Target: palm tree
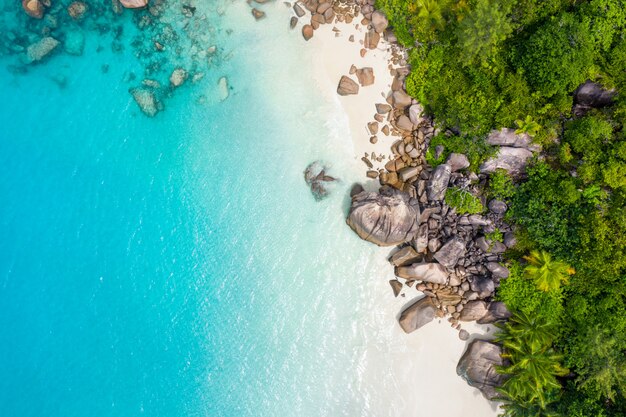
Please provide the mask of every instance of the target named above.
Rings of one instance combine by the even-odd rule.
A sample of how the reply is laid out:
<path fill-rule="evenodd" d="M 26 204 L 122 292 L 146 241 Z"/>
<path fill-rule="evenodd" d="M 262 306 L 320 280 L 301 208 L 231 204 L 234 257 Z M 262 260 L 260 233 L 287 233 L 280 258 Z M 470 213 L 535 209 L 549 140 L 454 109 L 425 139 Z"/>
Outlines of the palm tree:
<path fill-rule="evenodd" d="M 550 346 L 554 338 L 554 324 L 546 321 L 537 316 L 531 316 L 521 311 L 515 313 L 505 324 L 496 323 L 496 326 L 502 330 L 496 334 L 495 340 L 500 343 L 510 352 L 516 352 L 523 349 L 525 344 L 537 347 Z"/>
<path fill-rule="evenodd" d="M 529 264 L 524 271 L 527 277 L 534 280 L 538 288 L 542 291 L 548 292 L 554 290 L 559 290 L 561 283 L 568 283 L 568 276 L 576 272 L 570 266 L 563 262 L 552 259 L 551 255 L 544 251 L 532 250 L 530 255 L 523 257 Z"/>

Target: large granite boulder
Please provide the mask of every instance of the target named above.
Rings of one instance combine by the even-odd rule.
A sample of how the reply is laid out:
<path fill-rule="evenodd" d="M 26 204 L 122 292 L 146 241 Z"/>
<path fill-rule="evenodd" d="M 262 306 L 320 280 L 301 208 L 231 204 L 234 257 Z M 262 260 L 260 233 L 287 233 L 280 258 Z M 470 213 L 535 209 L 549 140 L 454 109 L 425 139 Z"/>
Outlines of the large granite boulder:
<path fill-rule="evenodd" d="M 481 173 L 492 173 L 499 169 L 503 169 L 513 176 L 517 176 L 523 173 L 528 162 L 533 155 L 529 149 L 504 146 L 499 148 L 499 150 L 496 156 L 491 158 L 481 165 L 480 170 Z"/>
<path fill-rule="evenodd" d="M 395 246 L 409 241 L 413 239 L 418 229 L 419 205 L 412 202 L 408 194 L 386 187 L 382 187 L 380 193 L 372 192 L 362 192 L 352 197 L 351 207 L 347 219 L 347 224 L 363 239 L 381 246 Z"/>
<path fill-rule="evenodd" d="M 443 266 L 437 263 L 421 263 L 408 266 L 395 267 L 395 276 L 409 280 L 415 280 L 428 282 L 436 284 L 446 284 L 449 275 L 447 269 Z"/>
<path fill-rule="evenodd" d="M 495 290 L 495 286 L 494 282 L 490 278 L 483 276 L 476 276 L 470 279 L 470 286 L 471 290 L 477 293 L 479 298 L 484 299 L 490 297 L 494 294 Z"/>
<path fill-rule="evenodd" d="M 488 144 L 496 146 L 504 146 L 522 148 L 528 148 L 532 145 L 532 140 L 530 136 L 526 133 L 517 134 L 514 129 L 504 128 L 500 130 L 493 130 L 489 135 L 486 140 Z"/>
<path fill-rule="evenodd" d="M 448 268 L 451 269 L 457 264 L 458 260 L 464 256 L 466 252 L 466 247 L 464 241 L 458 238 L 450 238 L 433 256 L 439 263 Z"/>
<path fill-rule="evenodd" d="M 488 311 L 488 307 L 486 302 L 482 301 L 469 301 L 464 307 L 460 314 L 459 321 L 474 321 L 478 320 L 482 318 L 486 315 Z"/>
<path fill-rule="evenodd" d="M 486 314 L 482 317 L 476 321 L 480 324 L 488 324 L 493 323 L 499 321 L 505 320 L 511 317 L 512 313 L 507 309 L 506 305 L 503 302 L 495 301 L 489 304 Z"/>
<path fill-rule="evenodd" d="M 401 314 L 399 320 L 399 324 L 405 333 L 410 333 L 422 327 L 432 321 L 436 315 L 436 308 L 430 297 L 426 296 L 418 300 L 405 309 Z"/>
<path fill-rule="evenodd" d="M 377 10 L 372 13 L 372 25 L 377 33 L 383 33 L 384 31 L 388 26 L 388 20 L 384 14 L 380 11 Z"/>
<path fill-rule="evenodd" d="M 471 342 L 463 355 L 457 365 L 457 374 L 466 380 L 469 385 L 479 389 L 485 398 L 492 400 L 496 399 L 498 395 L 496 388 L 502 385 L 506 377 L 496 372 L 496 366 L 501 366 L 505 363 L 501 356 L 502 350 L 500 346 L 485 340 L 478 339 Z"/>
<path fill-rule="evenodd" d="M 431 175 L 431 176 L 427 185 L 427 195 L 429 201 L 440 201 L 444 199 L 452 171 L 450 165 L 446 164 L 442 164 L 437 166 Z"/>
<path fill-rule="evenodd" d="M 392 265 L 397 266 L 404 266 L 412 264 L 417 262 L 421 259 L 421 255 L 411 246 L 405 246 L 396 252 L 390 257 L 389 261 Z"/>
<path fill-rule="evenodd" d="M 146 7 L 148 3 L 148 0 L 119 0 L 122 5 L 126 8 L 133 9 Z"/>
<path fill-rule="evenodd" d="M 574 94 L 574 104 L 592 108 L 606 107 L 612 103 L 617 93 L 615 89 L 606 90 L 600 84 L 587 80 L 585 83 L 578 87 Z"/>
<path fill-rule="evenodd" d="M 358 94 L 359 90 L 359 85 L 355 81 L 345 75 L 341 77 L 338 85 L 337 92 L 340 96 L 353 95 Z"/>
<path fill-rule="evenodd" d="M 304 172 L 304 177 L 305 181 L 310 187 L 313 195 L 316 201 L 319 201 L 325 198 L 329 195 L 329 185 L 337 181 L 337 179 L 327 174 L 327 168 L 322 165 L 319 161 L 315 161 L 307 166 Z"/>

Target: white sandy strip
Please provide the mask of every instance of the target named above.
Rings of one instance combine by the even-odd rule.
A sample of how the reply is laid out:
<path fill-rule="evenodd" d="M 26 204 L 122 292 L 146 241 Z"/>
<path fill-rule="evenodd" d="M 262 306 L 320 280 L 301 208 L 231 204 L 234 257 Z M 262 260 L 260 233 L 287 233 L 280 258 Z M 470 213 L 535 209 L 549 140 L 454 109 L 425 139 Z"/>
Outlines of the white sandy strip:
<path fill-rule="evenodd" d="M 364 303 L 371 306 L 370 315 L 359 319 L 363 321 L 364 340 L 377 341 L 364 347 L 364 354 L 359 360 L 359 384 L 363 392 L 369 393 L 368 409 L 362 414 L 367 416 L 432 417 L 489 417 L 498 415 L 497 405 L 484 399 L 478 390 L 471 387 L 456 373 L 456 365 L 468 343 L 458 339 L 458 333 L 445 319 L 436 321 L 409 335 L 404 334 L 397 322 L 398 313 L 412 300 L 421 295 L 415 289 L 404 287 L 405 296 L 394 300 L 387 280 L 394 278 L 393 271 L 389 266 L 389 275 L 370 285 L 363 291 Z M 391 86 L 392 78 L 389 71 L 390 45 L 381 39 L 377 50 L 368 50 L 364 58 L 359 55 L 365 33 L 357 17 L 352 24 L 341 23 L 322 25 L 306 45 L 312 49 L 315 81 L 327 100 L 335 101 L 343 108 L 348 118 L 355 159 L 359 159 L 366 153 L 390 155 L 390 147 L 397 137 L 385 135 L 379 131 L 377 145 L 370 144 L 367 123 L 373 121 L 376 103 L 384 103 Z M 375 85 L 360 88 L 358 95 L 341 97 L 336 92 L 340 77 L 345 74 L 357 81 L 356 75 L 349 75 L 350 66 L 354 64 L 357 68 L 370 67 L 374 68 Z M 472 339 L 478 336 L 489 337 L 494 329 L 468 322 L 462 327 L 470 332 Z M 395 386 L 380 387 L 381 381 L 390 381 L 389 375 Z M 309 22 L 305 16 L 295 30 L 300 35 L 302 22 Z M 384 166 L 386 159 L 381 163 L 374 162 L 376 168 Z M 381 248 L 381 258 L 388 253 Z M 338 37 L 332 28 L 339 28 Z M 349 41 L 350 35 L 354 35 L 354 42 Z M 363 173 L 367 167 L 363 164 Z"/>
<path fill-rule="evenodd" d="M 385 136 L 380 130 L 386 122 L 386 116 L 384 122 L 379 125 L 378 140 L 377 144 L 371 144 L 369 140 L 371 136 L 366 123 L 373 122 L 376 112 L 375 103 L 386 103 L 385 98 L 391 87 L 392 79 L 388 65 L 388 61 L 391 56 L 390 45 L 382 39 L 376 50 L 368 50 L 364 57 L 360 57 L 360 51 L 363 46 L 365 32 L 361 26 L 359 17 L 350 24 L 342 23 L 322 25 L 319 29 L 315 31 L 312 39 L 308 41 L 309 47 L 314 48 L 314 75 L 317 86 L 327 99 L 338 102 L 347 114 L 351 132 L 351 138 L 354 149 L 355 159 L 359 159 L 366 154 L 390 155 L 390 147 L 398 137 L 392 136 Z M 375 78 L 375 84 L 364 87 L 360 86 L 358 95 L 342 96 L 337 94 L 337 86 L 342 75 L 348 76 L 358 83 L 357 76 L 348 74 L 353 64 L 358 68 L 372 67 Z M 372 161 L 376 168 L 382 168 L 388 159 L 386 158 L 381 162 Z M 349 41 L 350 35 L 354 35 L 354 42 Z M 332 28 L 336 28 L 340 31 L 335 33 Z M 364 173 L 367 167 L 363 162 Z M 300 31 L 300 26 L 295 30 Z"/>

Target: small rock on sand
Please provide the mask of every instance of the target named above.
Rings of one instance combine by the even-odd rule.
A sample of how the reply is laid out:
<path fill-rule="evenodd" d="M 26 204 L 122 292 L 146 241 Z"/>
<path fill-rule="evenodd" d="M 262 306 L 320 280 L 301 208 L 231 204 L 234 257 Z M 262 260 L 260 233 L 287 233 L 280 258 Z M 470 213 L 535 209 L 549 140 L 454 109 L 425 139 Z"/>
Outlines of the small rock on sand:
<path fill-rule="evenodd" d="M 295 3 L 293 7 L 294 12 L 296 13 L 297 17 L 301 17 L 304 16 L 305 12 L 302 8 L 298 3 Z"/>
<path fill-rule="evenodd" d="M 309 24 L 307 24 L 302 27 L 302 33 L 305 40 L 307 41 L 313 37 L 314 30 L 312 26 Z"/>
<path fill-rule="evenodd" d="M 293 29 L 295 28 L 298 22 L 298 18 L 294 16 L 292 16 L 290 20 L 290 28 Z"/>
<path fill-rule="evenodd" d="M 365 67 L 356 70 L 356 74 L 360 84 L 364 87 L 367 86 L 374 84 L 375 80 L 373 69 L 372 67 Z"/>

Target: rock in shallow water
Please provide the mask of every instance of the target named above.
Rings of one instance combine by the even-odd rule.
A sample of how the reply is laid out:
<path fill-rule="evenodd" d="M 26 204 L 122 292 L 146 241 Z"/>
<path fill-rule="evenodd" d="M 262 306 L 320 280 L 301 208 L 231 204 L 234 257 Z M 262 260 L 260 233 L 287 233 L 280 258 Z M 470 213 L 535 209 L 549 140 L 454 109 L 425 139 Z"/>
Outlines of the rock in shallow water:
<path fill-rule="evenodd" d="M 122 5 L 126 8 L 134 9 L 137 8 L 142 8 L 147 6 L 148 2 L 148 0 L 119 0 Z"/>
<path fill-rule="evenodd" d="M 45 37 L 37 42 L 28 46 L 26 53 L 27 62 L 30 63 L 38 62 L 48 56 L 56 49 L 59 44 L 59 41 L 51 37 Z"/>
<path fill-rule="evenodd" d="M 329 185 L 337 181 L 337 179 L 327 174 L 327 167 L 323 166 L 320 161 L 315 161 L 307 166 L 304 172 L 304 177 L 305 181 L 310 187 L 315 200 L 319 201 L 325 198 L 330 194 L 328 189 Z"/>
<path fill-rule="evenodd" d="M 43 18 L 44 12 L 44 7 L 40 0 L 22 0 L 22 5 L 23 9 L 26 13 L 28 15 L 33 18 L 38 19 Z"/>
<path fill-rule="evenodd" d="M 361 192 L 353 197 L 347 223 L 361 238 L 381 246 L 395 246 L 413 239 L 418 229 L 417 220 L 419 216 L 419 206 L 415 204 L 409 204 L 409 195 L 383 186 L 380 193 L 372 192 Z"/>
<path fill-rule="evenodd" d="M 144 114 L 150 117 L 154 117 L 159 111 L 163 109 L 162 103 L 158 100 L 151 88 L 137 87 L 139 88 L 133 88 L 129 90 L 135 101 L 138 105 Z"/>

